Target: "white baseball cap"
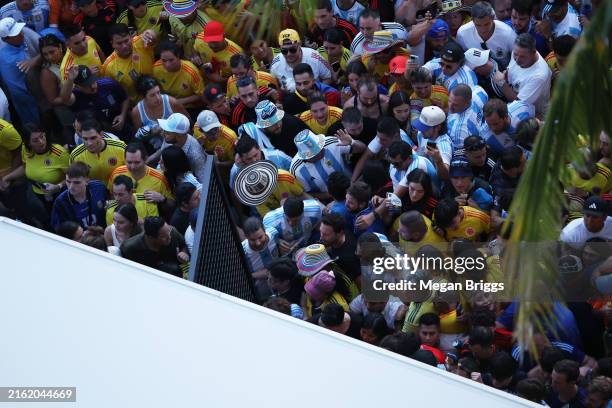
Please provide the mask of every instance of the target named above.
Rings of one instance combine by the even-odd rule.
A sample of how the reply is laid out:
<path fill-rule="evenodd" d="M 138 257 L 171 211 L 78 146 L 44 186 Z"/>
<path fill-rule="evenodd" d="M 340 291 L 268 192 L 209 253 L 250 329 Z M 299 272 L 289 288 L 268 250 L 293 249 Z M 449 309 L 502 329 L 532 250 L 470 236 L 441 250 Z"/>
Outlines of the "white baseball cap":
<path fill-rule="evenodd" d="M 446 116 L 443 110 L 436 106 L 427 106 L 422 109 L 420 115 L 416 120 L 412 121 L 412 126 L 418 130 L 422 132 L 426 131 L 435 126 L 442 124 L 446 120 Z"/>
<path fill-rule="evenodd" d="M 11 37 L 17 36 L 21 32 L 23 28 L 26 24 L 25 23 L 17 22 L 11 17 L 7 17 L 0 20 L 0 38 Z"/>
<path fill-rule="evenodd" d="M 190 123 L 188 118 L 184 115 L 180 113 L 173 113 L 166 119 L 158 119 L 158 123 L 161 128 L 165 131 L 170 132 L 181 134 L 185 134 L 189 133 L 190 127 Z"/>
<path fill-rule="evenodd" d="M 464 52 L 465 58 L 465 63 L 470 69 L 474 69 L 484 65 L 489 61 L 490 50 L 483 50 L 475 48 L 471 48 Z"/>
<path fill-rule="evenodd" d="M 197 125 L 203 132 L 207 132 L 214 128 L 218 128 L 222 126 L 217 116 L 213 111 L 208 110 L 204 110 L 197 116 Z"/>

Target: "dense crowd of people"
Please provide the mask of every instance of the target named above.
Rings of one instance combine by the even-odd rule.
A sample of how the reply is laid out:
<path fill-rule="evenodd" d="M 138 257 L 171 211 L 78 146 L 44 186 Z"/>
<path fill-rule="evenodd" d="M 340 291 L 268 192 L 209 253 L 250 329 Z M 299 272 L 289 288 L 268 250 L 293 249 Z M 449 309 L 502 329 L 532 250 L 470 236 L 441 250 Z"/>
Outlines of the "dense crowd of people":
<path fill-rule="evenodd" d="M 523 350 L 512 335 L 520 302 L 498 300 L 491 292 L 430 289 L 408 298 L 370 291 L 373 280 L 454 283 L 467 279 L 493 283 L 504 279 L 503 259 L 512 225 L 506 216 L 546 114 L 556 80 L 600 2 L 588 0 L 297 0 L 283 4 L 280 33 L 264 27 L 273 17 L 260 12 L 256 0 L 15 0 L 0 7 L 0 214 L 180 277 L 186 277 L 193 249 L 202 189 L 211 161 L 227 189 L 233 219 L 253 281 L 256 297 L 264 306 L 550 407 L 607 407 L 612 396 L 612 332 L 607 331 L 612 285 L 612 188 L 610 136 L 601 130 L 598 147 L 581 146 L 585 161 L 568 164 L 568 177 L 562 181 L 566 199 L 559 248 L 558 287 L 568 299 L 533 317 L 532 349 Z M 377 259 L 404 255 L 434 259 L 465 257 L 482 261 L 484 268 L 468 268 L 464 274 L 440 267 L 372 273 Z M 534 330 L 551 321 L 557 330 Z"/>

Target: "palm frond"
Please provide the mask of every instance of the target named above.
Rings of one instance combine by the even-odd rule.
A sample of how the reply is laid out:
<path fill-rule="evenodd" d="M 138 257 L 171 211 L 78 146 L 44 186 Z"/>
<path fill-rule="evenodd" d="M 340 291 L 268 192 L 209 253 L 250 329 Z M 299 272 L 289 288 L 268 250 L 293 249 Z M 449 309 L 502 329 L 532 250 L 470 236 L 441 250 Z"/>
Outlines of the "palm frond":
<path fill-rule="evenodd" d="M 597 144 L 598 136 L 602 130 L 610 134 L 612 105 L 612 80 L 610 35 L 612 31 L 612 2 L 603 2 L 601 6 L 574 49 L 556 84 L 544 125 L 537 138 L 535 148 L 515 195 L 509 216 L 513 223 L 509 248 L 505 258 L 505 268 L 513 295 L 521 301 L 515 325 L 515 333 L 522 345 L 529 345 L 533 331 L 549 330 L 556 322 L 543 317 L 551 314 L 557 279 L 557 256 L 555 243 L 558 239 L 561 228 L 561 216 L 564 199 L 561 181 L 567 177 L 567 163 L 584 161 L 579 149 L 586 141 L 593 149 Z"/>

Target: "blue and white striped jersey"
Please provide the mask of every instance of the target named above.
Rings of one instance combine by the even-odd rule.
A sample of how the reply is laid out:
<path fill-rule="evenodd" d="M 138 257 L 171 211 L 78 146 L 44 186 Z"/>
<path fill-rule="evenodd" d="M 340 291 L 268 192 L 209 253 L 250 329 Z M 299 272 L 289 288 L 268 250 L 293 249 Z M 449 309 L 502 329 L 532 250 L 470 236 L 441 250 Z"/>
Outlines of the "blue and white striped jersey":
<path fill-rule="evenodd" d="M 6 4 L 0 8 L 0 19 L 11 17 L 17 22 L 21 22 L 25 23 L 27 27 L 37 32 L 41 31 L 48 26 L 48 20 L 50 9 L 47 0 L 34 0 L 32 9 L 25 11 L 18 9 L 15 1 Z"/>
<path fill-rule="evenodd" d="M 266 230 L 275 230 L 279 238 L 292 243 L 299 241 L 305 245 L 310 238 L 312 232 L 322 220 L 322 207 L 318 200 L 313 199 L 303 200 L 304 206 L 304 211 L 302 216 L 298 225 L 294 226 L 289 225 L 285 216 L 283 206 L 267 213 L 263 219 L 263 223 Z"/>
<path fill-rule="evenodd" d="M 439 149 L 444 163 L 450 166 L 453 150 L 452 146 L 452 142 L 450 138 L 447 134 L 440 135 L 434 140 L 437 144 L 437 148 Z M 418 147 L 416 151 L 420 156 L 427 157 L 426 153 L 427 151 L 426 146 L 429 139 L 427 139 L 423 136 L 422 132 L 418 131 L 417 138 Z"/>
<path fill-rule="evenodd" d="M 352 172 L 345 162 L 344 156 L 350 153 L 351 146 L 340 146 L 337 137 L 325 137 L 324 154 L 322 158 L 315 162 L 307 162 L 296 156 L 292 159 L 290 171 L 301 184 L 306 192 L 315 192 L 313 193 L 327 192 L 327 181 L 330 174 L 336 171 L 341 172 L 351 178 Z"/>
<path fill-rule="evenodd" d="M 267 267 L 274 259 L 279 257 L 278 244 L 278 239 L 276 230 L 266 230 L 266 234 L 268 235 L 269 241 L 266 247 L 258 252 L 254 250 L 250 247 L 247 238 L 242 243 L 243 250 L 245 254 L 247 262 L 251 270 L 251 273 L 253 273 Z"/>
<path fill-rule="evenodd" d="M 484 120 L 482 113 L 484 106 L 488 102 L 489 97 L 487 93 L 484 88 L 479 85 L 475 85 L 477 86 L 472 87 L 472 109 L 478 111 L 481 116 L 480 121 Z"/>
<path fill-rule="evenodd" d="M 406 176 L 410 174 L 414 169 L 420 169 L 426 172 L 430 177 L 434 186 L 440 187 L 440 183 L 438 178 L 436 169 L 434 165 L 427 157 L 420 156 L 414 152 L 412 162 L 408 168 L 404 173 L 404 177 L 399 180 L 398 184 L 404 187 L 408 188 L 408 182 Z M 397 185 L 392 177 L 394 189 L 394 191 Z"/>
<path fill-rule="evenodd" d="M 567 14 L 561 22 L 557 23 L 552 22 L 552 32 L 554 37 L 558 37 L 564 35 L 569 35 L 575 38 L 579 38 L 582 32 L 582 27 L 579 20 L 579 14 L 574 7 L 573 9 L 572 4 L 568 4 Z"/>
<path fill-rule="evenodd" d="M 516 100 L 508 104 L 508 112 L 510 119 L 510 125 L 506 130 L 498 134 L 493 134 L 485 120 L 480 129 L 480 136 L 489 146 L 491 154 L 496 157 L 500 156 L 504 148 L 512 146 L 515 144 L 515 138 L 516 128 L 521 121 L 535 116 L 535 109 L 533 105 L 520 100 Z"/>
<path fill-rule="evenodd" d="M 383 147 L 378 136 L 375 136 L 372 140 L 368 145 L 367 147 L 370 151 L 376 155 L 380 152 Z M 414 144 L 406 132 L 402 129 L 400 129 L 400 136 L 401 140 L 406 142 L 407 143 L 412 147 L 414 147 Z M 387 156 L 387 152 L 385 152 L 385 157 L 388 158 Z"/>
<path fill-rule="evenodd" d="M 290 170 L 292 158 L 283 152 L 283 151 L 276 149 L 261 148 L 263 160 L 268 160 L 273 162 L 278 168 L 288 171 Z M 233 192 L 235 178 L 241 168 L 241 167 L 234 163 L 230 171 L 230 187 Z"/>
<path fill-rule="evenodd" d="M 434 84 L 445 86 L 449 93 L 457 84 L 465 84 L 471 87 L 478 85 L 478 79 L 475 73 L 470 68 L 463 64 L 453 75 L 447 77 L 447 76 L 443 74 L 440 64 L 440 58 L 435 58 L 423 65 L 432 73 L 434 80 Z"/>
<path fill-rule="evenodd" d="M 463 142 L 468 136 L 475 135 L 479 135 L 481 123 L 482 123 L 482 112 L 474 104 L 462 113 L 449 113 L 447 120 L 448 134 L 451 139 L 453 149 L 455 150 L 463 148 Z"/>

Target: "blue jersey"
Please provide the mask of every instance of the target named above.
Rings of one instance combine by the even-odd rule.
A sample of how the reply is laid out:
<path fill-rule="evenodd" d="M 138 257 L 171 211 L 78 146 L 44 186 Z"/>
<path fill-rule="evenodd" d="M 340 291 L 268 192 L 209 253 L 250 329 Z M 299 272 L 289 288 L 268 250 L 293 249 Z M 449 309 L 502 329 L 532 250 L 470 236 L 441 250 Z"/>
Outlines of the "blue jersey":
<path fill-rule="evenodd" d="M 441 155 L 442 159 L 444 163 L 450 166 L 450 162 L 453 154 L 452 141 L 448 135 L 444 134 L 445 135 L 440 135 L 435 139 L 435 143 L 436 143 Z M 418 147 L 416 151 L 420 156 L 427 157 L 426 153 L 427 151 L 426 147 L 428 140 L 423 136 L 422 132 L 418 131 L 417 138 Z"/>
<path fill-rule="evenodd" d="M 263 217 L 263 223 L 266 230 L 275 230 L 279 239 L 293 243 L 300 242 L 305 245 L 310 238 L 313 231 L 318 225 L 322 218 L 322 208 L 318 201 L 314 199 L 303 200 L 304 206 L 304 211 L 298 224 L 294 226 L 289 225 L 285 216 L 283 206 L 277 209 L 269 212 Z"/>
<path fill-rule="evenodd" d="M 32 95 L 26 85 L 26 74 L 16 66 L 17 62 L 22 61 L 29 60 L 30 58 L 25 40 L 20 46 L 14 46 L 10 44 L 5 44 L 0 49 L 0 76 L 5 85 L 13 105 L 22 123 L 39 123 L 39 119 L 38 106 L 36 100 Z"/>
<path fill-rule="evenodd" d="M 63 191 L 57 198 L 54 203 L 51 216 L 51 220 L 52 226 L 56 229 L 62 223 L 66 221 L 75 221 L 85 229 L 93 225 L 105 227 L 105 219 L 106 188 L 103 183 L 97 180 L 90 180 L 87 186 L 87 191 L 86 200 L 80 203 L 75 200 L 68 190 Z"/>
<path fill-rule="evenodd" d="M 491 153 L 494 157 L 498 157 L 501 155 L 504 148 L 515 145 L 515 138 L 516 128 L 521 121 L 535 116 L 535 109 L 533 105 L 519 100 L 517 100 L 508 104 L 508 112 L 510 119 L 510 124 L 503 132 L 496 134 L 491 131 L 486 121 L 482 125 L 480 131 L 480 136 L 488 145 Z"/>
<path fill-rule="evenodd" d="M 425 171 L 430 177 L 435 188 L 440 189 L 440 181 L 438 178 L 436 169 L 432 162 L 426 157 L 420 156 L 413 152 L 413 159 L 406 171 L 402 172 L 398 171 L 392 166 L 390 166 L 390 172 L 394 188 L 394 191 L 397 185 L 408 188 L 408 182 L 406 176 L 410 174 L 413 170 L 418 169 Z M 397 176 L 401 173 L 401 177 Z"/>

